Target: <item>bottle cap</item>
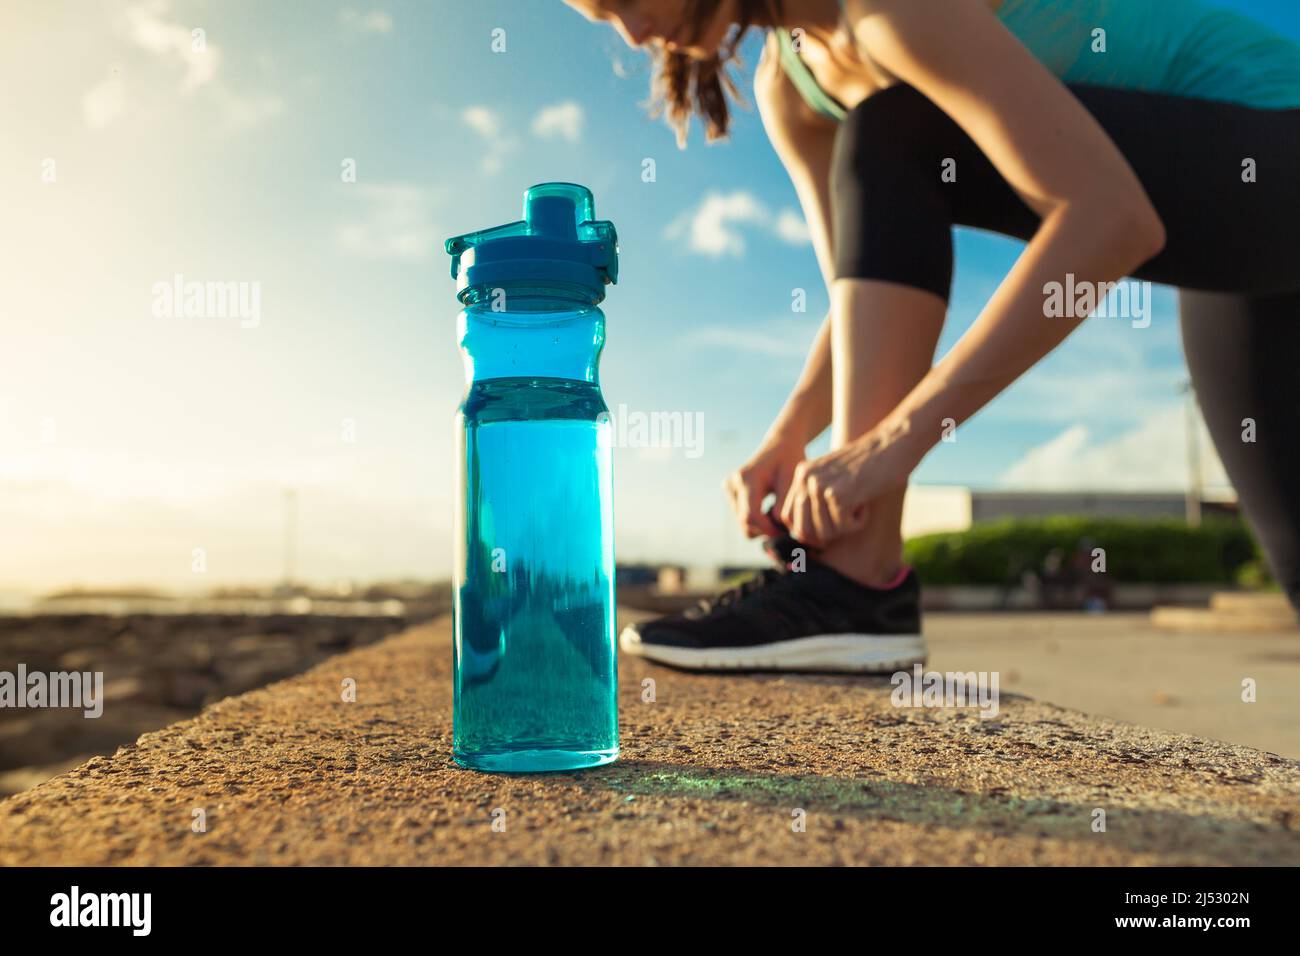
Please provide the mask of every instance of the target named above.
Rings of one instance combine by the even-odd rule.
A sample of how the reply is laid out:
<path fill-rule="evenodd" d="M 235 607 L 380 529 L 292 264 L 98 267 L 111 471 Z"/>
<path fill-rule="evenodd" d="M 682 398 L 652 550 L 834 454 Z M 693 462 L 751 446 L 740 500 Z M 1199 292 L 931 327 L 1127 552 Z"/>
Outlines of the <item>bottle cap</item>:
<path fill-rule="evenodd" d="M 524 193 L 523 220 L 450 238 L 444 246 L 452 258 L 451 275 L 457 282 L 457 296 L 463 303 L 472 288 L 497 287 L 510 283 L 564 283 L 585 286 L 597 302 L 604 298 L 604 285 L 617 282 L 618 251 L 616 231 L 612 222 L 595 220 L 593 193 L 581 185 L 557 182 L 534 185 Z"/>

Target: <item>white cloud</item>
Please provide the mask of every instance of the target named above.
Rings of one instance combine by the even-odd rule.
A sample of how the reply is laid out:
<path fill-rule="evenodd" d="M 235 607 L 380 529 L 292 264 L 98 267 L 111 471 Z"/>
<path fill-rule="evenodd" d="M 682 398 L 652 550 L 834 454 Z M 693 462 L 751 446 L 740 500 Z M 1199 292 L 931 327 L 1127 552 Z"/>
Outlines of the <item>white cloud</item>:
<path fill-rule="evenodd" d="M 386 34 L 391 32 L 393 25 L 393 19 L 387 12 L 377 9 L 362 12 L 352 8 L 344 8 L 340 13 L 340 22 L 346 27 L 359 33 Z"/>
<path fill-rule="evenodd" d="M 751 194 L 744 191 L 736 191 L 729 194 L 709 193 L 696 209 L 680 216 L 669 225 L 665 233 L 667 239 L 679 239 L 685 233 L 690 249 L 712 256 L 732 255 L 739 256 L 744 253 L 745 245 L 743 236 L 733 225 L 743 223 L 762 223 L 767 215 L 766 208 Z"/>
<path fill-rule="evenodd" d="M 502 167 L 505 157 L 519 148 L 519 139 L 511 134 L 512 126 L 506 122 L 498 112 L 485 105 L 475 104 L 464 108 L 459 115 L 460 120 L 487 144 L 487 150 L 480 163 L 481 170 L 489 174 L 498 172 Z M 582 108 L 575 102 L 564 102 L 543 109 L 534 118 L 530 128 L 535 135 L 545 138 L 561 138 L 573 142 L 580 138 L 584 118 Z"/>
<path fill-rule="evenodd" d="M 494 173 L 500 170 L 505 155 L 515 149 L 517 142 L 503 132 L 503 124 L 497 113 L 485 106 L 474 105 L 462 110 L 461 120 L 487 142 L 488 150 L 481 162 L 481 168 L 488 173 Z"/>
<path fill-rule="evenodd" d="M 126 36 L 137 46 L 156 56 L 173 62 L 186 68 L 181 87 L 183 92 L 188 93 L 211 82 L 215 78 L 220 61 L 218 48 L 208 43 L 203 28 L 191 28 L 162 19 L 169 6 L 164 0 L 148 0 L 126 8 L 123 12 Z"/>
<path fill-rule="evenodd" d="M 776 218 L 758 198 L 743 189 L 724 194 L 709 192 L 695 209 L 685 213 L 669 224 L 665 231 L 665 239 L 676 240 L 685 237 L 691 250 L 715 257 L 726 255 L 738 257 L 745 253 L 745 238 L 739 226 L 756 227 L 770 232 L 782 240 L 793 243 L 808 241 L 806 227 L 796 212 L 786 209 Z"/>
<path fill-rule="evenodd" d="M 249 96 L 234 93 L 224 86 L 213 86 L 211 93 L 215 101 L 219 104 L 227 123 L 234 127 L 253 126 L 281 113 L 285 107 L 283 99 L 272 94 Z"/>
<path fill-rule="evenodd" d="M 716 349 L 726 353 L 742 352 L 786 360 L 798 364 L 802 362 L 820 325 L 814 316 L 805 321 L 798 319 L 783 319 L 757 324 L 751 323 L 735 326 L 707 325 L 695 329 L 685 334 L 682 345 L 691 350 Z"/>
<path fill-rule="evenodd" d="M 788 208 L 782 210 L 778 216 L 775 225 L 776 236 L 791 244 L 798 245 L 809 243 L 811 239 L 808 227 L 802 216 L 794 210 Z"/>
<path fill-rule="evenodd" d="M 126 106 L 126 97 L 125 84 L 119 75 L 113 74 L 93 87 L 84 95 L 82 103 L 84 117 L 88 126 L 93 129 L 102 128 L 109 125 L 124 113 Z"/>
<path fill-rule="evenodd" d="M 576 142 L 580 139 L 584 121 L 584 114 L 580 105 L 573 101 L 566 101 L 542 109 L 535 117 L 532 126 L 533 133 L 544 138 L 561 138 L 571 142 Z"/>
<path fill-rule="evenodd" d="M 1179 385 L 1188 375 L 1180 354 L 1176 304 L 1170 296 L 1158 296 L 1150 328 L 1133 328 L 1129 319 L 1091 317 L 1066 342 L 1009 389 L 1004 399 L 989 407 L 988 418 L 1004 424 L 1034 423 L 1068 425 L 1079 421 L 1106 427 L 1110 431 L 1139 425 L 1151 411 L 1163 409 L 1176 399 Z M 979 309 L 984 303 L 978 296 L 966 309 Z"/>
<path fill-rule="evenodd" d="M 439 244 L 439 232 L 428 215 L 435 199 L 429 190 L 417 185 L 405 183 L 351 185 L 344 187 L 352 198 L 360 201 L 364 207 L 359 218 L 338 225 L 335 230 L 336 241 L 343 250 L 358 257 L 415 262 L 426 258 Z"/>
<path fill-rule="evenodd" d="M 1030 450 L 1001 476 L 999 485 L 1028 490 L 1089 490 L 1096 489 L 1166 491 L 1186 487 L 1188 480 L 1187 437 L 1183 405 L 1171 402 L 1144 418 L 1140 424 L 1106 441 L 1094 441 L 1088 427 L 1078 424 L 1068 427 L 1050 440 Z M 1197 433 L 1203 484 L 1209 488 L 1226 488 L 1230 484 L 1206 431 L 1198 416 Z"/>
<path fill-rule="evenodd" d="M 483 106 L 469 106 L 462 113 L 462 120 L 482 137 L 489 139 L 499 136 L 500 128 L 500 121 L 494 112 Z"/>
<path fill-rule="evenodd" d="M 133 113 L 150 113 L 151 102 L 174 88 L 186 97 L 203 90 L 228 124 L 237 127 L 255 124 L 281 112 L 284 104 L 278 96 L 266 92 L 250 96 L 234 91 L 218 77 L 223 59 L 222 50 L 209 40 L 203 27 L 186 25 L 170 20 L 168 0 L 144 0 L 122 8 L 111 24 L 112 32 L 131 46 L 147 54 L 150 59 L 130 71 L 120 70 L 88 91 L 83 98 L 83 117 L 90 128 L 103 128 Z"/>

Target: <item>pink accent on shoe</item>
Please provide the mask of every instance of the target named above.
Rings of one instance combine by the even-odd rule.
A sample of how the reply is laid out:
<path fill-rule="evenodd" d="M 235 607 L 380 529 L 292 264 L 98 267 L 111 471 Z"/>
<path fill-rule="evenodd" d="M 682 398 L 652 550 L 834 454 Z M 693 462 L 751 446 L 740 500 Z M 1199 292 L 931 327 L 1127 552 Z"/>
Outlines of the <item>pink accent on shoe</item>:
<path fill-rule="evenodd" d="M 912 566 L 903 565 L 895 577 L 889 583 L 874 589 L 879 590 L 889 590 L 897 587 L 902 584 L 905 579 L 912 570 Z"/>

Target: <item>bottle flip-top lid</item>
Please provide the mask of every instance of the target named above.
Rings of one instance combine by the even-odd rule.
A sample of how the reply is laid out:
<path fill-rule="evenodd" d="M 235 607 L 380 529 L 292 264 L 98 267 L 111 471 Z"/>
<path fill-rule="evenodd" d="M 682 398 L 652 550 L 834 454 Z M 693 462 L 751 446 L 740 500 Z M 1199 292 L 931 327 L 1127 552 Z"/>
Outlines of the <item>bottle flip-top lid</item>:
<path fill-rule="evenodd" d="M 498 286 L 508 283 L 570 283 L 585 287 L 600 302 L 606 283 L 617 283 L 618 259 L 617 237 L 613 222 L 595 220 L 593 193 L 581 185 L 557 182 L 534 185 L 525 192 L 523 220 L 447 239 L 444 249 L 452 256 L 451 275 L 457 282 L 457 296 L 464 302 L 469 289 Z"/>

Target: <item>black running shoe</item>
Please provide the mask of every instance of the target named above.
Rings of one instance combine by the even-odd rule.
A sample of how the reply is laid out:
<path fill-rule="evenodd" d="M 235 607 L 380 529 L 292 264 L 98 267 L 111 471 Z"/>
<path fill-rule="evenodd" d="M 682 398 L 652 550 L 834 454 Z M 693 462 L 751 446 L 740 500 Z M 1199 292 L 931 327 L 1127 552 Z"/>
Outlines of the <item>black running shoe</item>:
<path fill-rule="evenodd" d="M 826 672 L 890 673 L 926 661 L 926 646 L 921 633 L 919 587 L 914 570 L 907 569 L 896 585 L 881 589 L 862 586 L 821 563 L 808 558 L 806 570 L 765 570 L 755 577 L 680 614 L 632 625 L 623 630 L 619 645 L 624 652 L 680 668 L 706 670 L 734 669 Z"/>

